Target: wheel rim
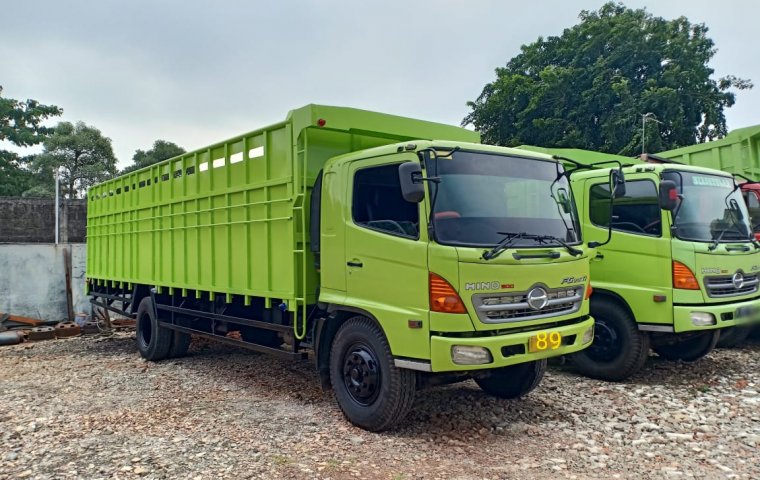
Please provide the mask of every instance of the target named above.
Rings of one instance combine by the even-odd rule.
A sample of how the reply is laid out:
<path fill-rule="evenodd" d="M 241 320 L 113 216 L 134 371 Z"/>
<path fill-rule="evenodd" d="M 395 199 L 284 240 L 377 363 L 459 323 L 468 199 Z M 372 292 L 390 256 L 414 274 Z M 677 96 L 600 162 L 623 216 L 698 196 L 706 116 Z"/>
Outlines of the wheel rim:
<path fill-rule="evenodd" d="M 622 341 L 619 332 L 611 325 L 602 319 L 595 319 L 594 339 L 592 343 L 585 351 L 588 356 L 594 361 L 605 362 L 611 361 L 617 356 L 620 351 Z"/>
<path fill-rule="evenodd" d="M 366 406 L 372 404 L 379 394 L 381 382 L 381 374 L 376 356 L 373 350 L 365 344 L 361 343 L 352 344 L 345 352 L 343 364 L 343 374 L 344 384 L 349 395 L 354 401 L 361 405 Z"/>
<path fill-rule="evenodd" d="M 145 346 L 150 345 L 152 334 L 152 325 L 150 317 L 148 314 L 143 314 L 139 319 L 138 329 L 138 333 L 140 340 Z"/>

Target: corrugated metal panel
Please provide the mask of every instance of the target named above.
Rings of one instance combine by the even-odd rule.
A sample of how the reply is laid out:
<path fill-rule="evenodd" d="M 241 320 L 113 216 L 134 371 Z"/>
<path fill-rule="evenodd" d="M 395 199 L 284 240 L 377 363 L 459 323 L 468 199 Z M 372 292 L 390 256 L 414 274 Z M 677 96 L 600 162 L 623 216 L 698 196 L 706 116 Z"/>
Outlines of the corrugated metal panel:
<path fill-rule="evenodd" d="M 743 175 L 756 180 L 760 179 L 760 125 L 733 130 L 725 138 L 718 140 L 658 153 L 659 156 L 685 164 L 710 168 L 724 171 L 729 173 Z"/>

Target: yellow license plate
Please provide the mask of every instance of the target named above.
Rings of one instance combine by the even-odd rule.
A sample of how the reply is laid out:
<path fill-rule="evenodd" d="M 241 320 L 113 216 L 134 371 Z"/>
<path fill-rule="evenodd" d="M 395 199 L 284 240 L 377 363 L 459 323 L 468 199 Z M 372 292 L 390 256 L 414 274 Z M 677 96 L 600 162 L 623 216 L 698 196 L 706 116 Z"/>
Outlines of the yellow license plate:
<path fill-rule="evenodd" d="M 528 351 L 532 353 L 558 349 L 562 343 L 562 337 L 559 332 L 553 331 L 555 332 L 542 332 L 530 337 Z"/>

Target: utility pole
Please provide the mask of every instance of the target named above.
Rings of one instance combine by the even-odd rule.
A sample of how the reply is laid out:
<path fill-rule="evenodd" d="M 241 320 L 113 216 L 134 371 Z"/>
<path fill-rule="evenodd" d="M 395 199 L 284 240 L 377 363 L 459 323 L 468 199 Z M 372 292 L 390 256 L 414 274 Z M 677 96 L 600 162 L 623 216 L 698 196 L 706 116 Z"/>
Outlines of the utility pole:
<path fill-rule="evenodd" d="M 652 112 L 648 112 L 648 113 L 640 115 L 642 116 L 642 155 L 646 153 L 645 146 L 645 140 L 646 142 L 645 133 L 645 129 L 647 119 L 657 122 L 655 123 L 663 124 L 658 120 L 657 120 L 655 116 Z"/>
<path fill-rule="evenodd" d="M 60 206 L 59 183 L 59 169 L 56 167 L 54 176 L 55 180 L 55 234 L 55 245 L 57 246 L 59 243 L 59 212 Z"/>

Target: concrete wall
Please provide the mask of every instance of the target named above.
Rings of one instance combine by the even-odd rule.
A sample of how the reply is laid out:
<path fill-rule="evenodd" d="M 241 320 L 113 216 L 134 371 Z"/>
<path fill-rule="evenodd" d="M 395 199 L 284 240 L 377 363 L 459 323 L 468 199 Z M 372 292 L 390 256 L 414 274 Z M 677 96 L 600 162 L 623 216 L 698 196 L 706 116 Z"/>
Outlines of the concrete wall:
<path fill-rule="evenodd" d="M 55 243 L 55 203 L 53 199 L 38 199 L 7 197 L 0 197 L 0 243 Z M 61 207 L 59 213 L 59 242 L 64 243 L 84 243 L 86 232 L 86 200 L 80 199 L 61 200 Z"/>
<path fill-rule="evenodd" d="M 65 291 L 64 248 L 70 248 L 72 263 L 72 289 L 75 314 L 81 312 L 90 313 L 89 301 L 84 293 L 84 284 L 86 261 L 86 244 L 55 245 L 51 244 L 14 244 L 10 245 L 0 244 L 0 312 L 32 317 L 47 320 L 64 320 L 67 316 L 66 295 Z"/>

